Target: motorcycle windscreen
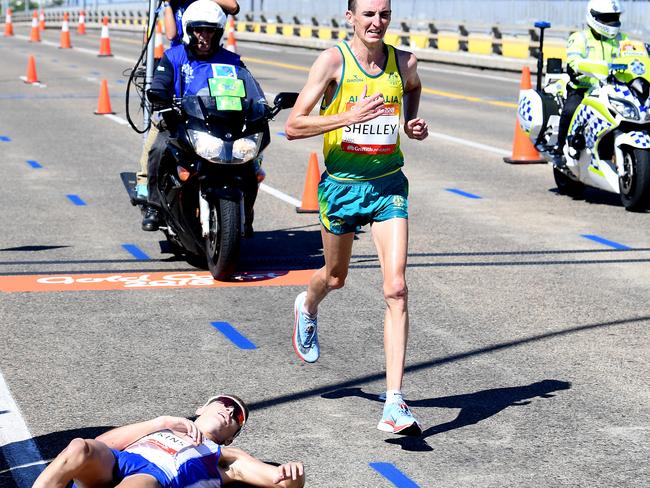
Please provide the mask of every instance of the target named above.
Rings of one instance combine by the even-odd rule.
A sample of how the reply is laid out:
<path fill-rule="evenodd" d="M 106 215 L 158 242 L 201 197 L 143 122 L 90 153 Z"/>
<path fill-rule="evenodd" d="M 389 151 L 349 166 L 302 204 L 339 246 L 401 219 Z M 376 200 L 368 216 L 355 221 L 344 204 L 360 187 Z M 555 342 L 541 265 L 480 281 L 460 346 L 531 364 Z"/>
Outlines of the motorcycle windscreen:
<path fill-rule="evenodd" d="M 252 122 L 263 119 L 268 112 L 268 105 L 264 93 L 257 82 L 246 68 L 229 65 L 213 65 L 213 77 L 208 79 L 205 87 L 200 90 L 196 96 L 187 96 L 183 98 L 182 109 L 190 116 L 202 120 L 206 120 L 210 117 L 233 121 L 234 120 Z"/>

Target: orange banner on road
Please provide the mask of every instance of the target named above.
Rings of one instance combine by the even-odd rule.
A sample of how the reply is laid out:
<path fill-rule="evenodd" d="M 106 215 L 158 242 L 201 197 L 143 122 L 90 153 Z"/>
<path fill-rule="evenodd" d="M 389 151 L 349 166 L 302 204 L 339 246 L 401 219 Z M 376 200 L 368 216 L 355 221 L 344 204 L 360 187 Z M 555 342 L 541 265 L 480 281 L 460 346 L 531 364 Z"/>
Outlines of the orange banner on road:
<path fill-rule="evenodd" d="M 208 272 L 166 272 L 142 273 L 86 274 L 21 275 L 0 277 L 0 291 L 8 293 L 19 292 L 97 291 L 116 290 L 134 290 L 172 288 L 213 288 L 257 286 L 298 286 L 307 285 L 315 270 L 295 270 L 297 271 L 247 272 L 234 276 L 231 281 L 225 282 L 215 281 Z"/>

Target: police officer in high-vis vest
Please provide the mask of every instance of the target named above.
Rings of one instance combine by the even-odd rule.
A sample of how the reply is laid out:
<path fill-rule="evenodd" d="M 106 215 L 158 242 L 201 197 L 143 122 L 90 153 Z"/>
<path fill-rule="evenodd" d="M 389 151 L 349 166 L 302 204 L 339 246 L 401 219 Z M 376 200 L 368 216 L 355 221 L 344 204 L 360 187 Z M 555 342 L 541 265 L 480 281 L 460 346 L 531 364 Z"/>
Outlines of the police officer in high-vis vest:
<path fill-rule="evenodd" d="M 568 70 L 571 80 L 567 88 L 567 98 L 560 117 L 558 136 L 555 158 L 556 165 L 564 165 L 562 155 L 572 117 L 587 92 L 592 88 L 598 85 L 598 81 L 593 75 L 600 73 L 607 73 L 607 66 L 611 60 L 619 55 L 621 41 L 626 40 L 627 36 L 620 32 L 620 17 L 623 11 L 619 0 L 590 0 L 588 4 L 586 19 L 588 27 L 581 31 L 573 33 L 568 39 L 567 48 L 567 58 Z"/>
<path fill-rule="evenodd" d="M 208 78 L 213 77 L 211 65 L 215 63 L 243 66 L 239 56 L 223 48 L 220 44 L 227 18 L 221 8 L 211 0 L 198 0 L 190 5 L 183 15 L 183 43 L 166 51 L 156 69 L 148 95 L 150 100 L 158 102 L 167 101 L 171 102 L 174 97 L 197 95 L 199 91 L 208 85 Z M 149 153 L 148 166 L 148 204 L 145 209 L 142 225 L 143 230 L 154 231 L 158 229 L 160 222 L 159 210 L 160 206 L 159 196 L 156 191 L 158 167 L 168 144 L 169 134 L 168 130 L 161 130 L 156 139 Z"/>

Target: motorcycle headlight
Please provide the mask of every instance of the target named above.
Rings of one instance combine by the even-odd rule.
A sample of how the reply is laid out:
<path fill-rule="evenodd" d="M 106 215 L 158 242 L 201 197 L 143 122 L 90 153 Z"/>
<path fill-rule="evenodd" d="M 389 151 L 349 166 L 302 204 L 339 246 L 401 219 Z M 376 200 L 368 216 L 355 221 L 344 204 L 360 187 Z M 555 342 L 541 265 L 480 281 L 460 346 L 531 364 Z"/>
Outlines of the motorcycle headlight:
<path fill-rule="evenodd" d="M 233 160 L 238 160 L 238 162 L 247 162 L 257 157 L 262 139 L 262 133 L 259 133 L 241 138 L 233 142 L 232 154 Z"/>
<path fill-rule="evenodd" d="M 196 152 L 201 157 L 211 161 L 216 161 L 220 159 L 224 159 L 225 147 L 224 141 L 209 134 L 208 133 L 194 130 L 188 130 L 188 134 Z"/>
<path fill-rule="evenodd" d="M 633 104 L 627 101 L 610 97 L 609 100 L 613 108 L 623 117 L 627 119 L 634 120 L 640 120 L 640 116 L 639 111 Z"/>

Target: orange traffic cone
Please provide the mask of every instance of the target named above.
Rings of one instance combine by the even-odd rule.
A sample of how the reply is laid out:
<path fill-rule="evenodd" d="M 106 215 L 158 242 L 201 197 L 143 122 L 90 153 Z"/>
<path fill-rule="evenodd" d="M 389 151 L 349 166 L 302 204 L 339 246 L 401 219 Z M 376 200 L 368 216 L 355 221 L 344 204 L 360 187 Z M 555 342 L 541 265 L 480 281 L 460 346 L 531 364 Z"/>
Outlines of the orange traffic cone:
<path fill-rule="evenodd" d="M 162 30 L 162 22 L 158 20 L 156 27 L 155 39 L 154 44 L 155 48 L 154 49 L 154 59 L 158 60 L 162 58 L 164 53 L 164 48 Z"/>
<path fill-rule="evenodd" d="M 102 79 L 101 84 L 97 110 L 94 112 L 96 115 L 115 114 L 112 110 L 109 96 L 107 79 Z"/>
<path fill-rule="evenodd" d="M 39 83 L 36 71 L 35 57 L 32 54 L 28 59 L 28 63 L 26 76 L 23 82 L 31 84 Z"/>
<path fill-rule="evenodd" d="M 528 136 L 520 126 L 518 120 L 516 120 L 512 153 L 512 157 L 503 157 L 504 162 L 512 164 L 524 164 L 547 163 L 540 156 Z M 531 76 L 530 70 L 527 66 L 522 69 L 522 76 L 520 84 L 520 92 L 526 90 L 532 89 Z"/>
<path fill-rule="evenodd" d="M 63 19 L 60 37 L 60 44 L 59 48 L 64 49 L 71 49 L 71 41 L 69 29 L 69 14 L 64 12 L 64 17 Z"/>
<path fill-rule="evenodd" d="M 80 10 L 78 21 L 77 32 L 77 34 L 81 35 L 85 35 L 86 33 L 85 16 L 85 12 L 84 10 Z"/>
<path fill-rule="evenodd" d="M 318 196 L 318 185 L 320 180 L 320 176 L 317 153 L 313 152 L 310 155 L 309 163 L 300 207 L 296 207 L 296 212 L 301 213 L 319 213 Z"/>
<path fill-rule="evenodd" d="M 38 27 L 39 27 L 39 31 L 42 32 L 45 30 L 45 17 L 43 9 L 40 10 L 39 22 Z"/>
<path fill-rule="evenodd" d="M 100 50 L 98 56 L 102 57 L 105 56 L 113 56 L 111 50 L 109 34 L 108 23 L 108 17 L 104 16 L 102 21 L 102 25 L 100 43 Z"/>
<path fill-rule="evenodd" d="M 36 10 L 33 11 L 32 22 L 31 27 L 30 38 L 29 42 L 41 42 L 40 35 L 40 33 L 38 23 L 38 14 Z"/>
<path fill-rule="evenodd" d="M 235 34 L 235 25 L 234 18 L 231 16 L 229 19 L 227 36 L 227 40 L 225 48 L 230 51 L 235 53 L 237 52 Z"/>
<path fill-rule="evenodd" d="M 14 36 L 13 26 L 12 21 L 12 12 L 11 8 L 8 8 L 6 14 L 5 27 L 4 32 L 4 36 L 6 37 L 10 36 Z"/>

